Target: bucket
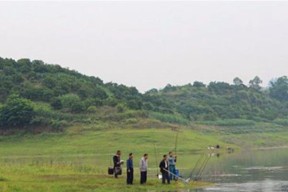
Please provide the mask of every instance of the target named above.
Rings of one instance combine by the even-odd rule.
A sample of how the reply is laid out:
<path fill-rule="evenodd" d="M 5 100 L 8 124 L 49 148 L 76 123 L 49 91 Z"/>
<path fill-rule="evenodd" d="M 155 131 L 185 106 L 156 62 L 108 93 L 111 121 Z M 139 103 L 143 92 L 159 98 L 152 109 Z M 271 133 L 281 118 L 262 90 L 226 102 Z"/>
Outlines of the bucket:
<path fill-rule="evenodd" d="M 179 170 L 177 169 L 175 169 L 175 174 L 178 178 L 179 176 Z"/>

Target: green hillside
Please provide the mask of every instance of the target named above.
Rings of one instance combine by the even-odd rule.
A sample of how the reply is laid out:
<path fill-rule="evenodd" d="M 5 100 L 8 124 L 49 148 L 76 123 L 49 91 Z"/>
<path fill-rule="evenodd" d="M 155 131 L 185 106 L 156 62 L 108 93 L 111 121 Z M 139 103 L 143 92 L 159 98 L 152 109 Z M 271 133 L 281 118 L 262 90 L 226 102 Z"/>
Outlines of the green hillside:
<path fill-rule="evenodd" d="M 31 129 L 35 131 L 48 130 L 60 131 L 65 127 L 77 123 L 84 124 L 99 123 L 103 126 L 111 124 L 139 127 L 143 126 L 150 127 L 172 124 L 188 125 L 192 123 L 223 125 L 252 125 L 256 122 L 266 122 L 284 126 L 288 125 L 288 80 L 286 76 L 281 77 L 271 82 L 271 87 L 261 88 L 261 79 L 257 76 L 249 82 L 249 86 L 244 85 L 240 78 L 235 78 L 233 85 L 223 82 L 212 82 L 207 85 L 197 81 L 192 84 L 177 86 L 168 85 L 160 90 L 152 89 L 142 95 L 135 87 L 130 87 L 113 83 L 104 83 L 100 78 L 86 76 L 75 71 L 63 68 L 58 65 L 45 64 L 43 61 L 37 60 L 22 59 L 18 60 L 0 58 L 0 125 L 5 132 L 13 127 Z"/>
<path fill-rule="evenodd" d="M 159 91 L 156 90 L 145 93 L 149 95 L 158 96 L 167 100 L 170 105 L 171 111 L 179 113 L 189 120 L 192 121 L 211 121 L 227 119 L 240 119 L 269 122 L 276 120 L 274 119 L 282 118 L 286 119 L 288 112 L 288 81 L 287 77 L 281 77 L 269 88 L 262 88 L 258 85 L 257 87 L 253 87 L 253 84 L 248 87 L 242 84 L 235 84 L 231 85 L 224 82 L 210 82 L 207 86 L 200 82 L 196 82 L 192 85 L 190 84 L 182 86 L 174 86 L 168 85 L 163 89 Z M 283 99 L 278 98 L 283 92 Z M 285 86 L 279 85 L 281 80 Z M 273 93 L 278 91 L 279 88 L 279 92 L 276 94 Z"/>

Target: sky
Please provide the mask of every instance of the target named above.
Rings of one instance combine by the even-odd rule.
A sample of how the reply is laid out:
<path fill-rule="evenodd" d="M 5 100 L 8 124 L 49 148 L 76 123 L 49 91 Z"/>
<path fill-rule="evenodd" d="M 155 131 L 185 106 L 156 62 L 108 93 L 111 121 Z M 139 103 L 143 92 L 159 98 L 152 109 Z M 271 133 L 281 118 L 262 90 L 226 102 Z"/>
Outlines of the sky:
<path fill-rule="evenodd" d="M 159 89 L 164 88 L 167 84 L 176 85 L 184 85 L 198 80 L 206 84 L 213 81 L 232 83 L 235 77 L 239 77 L 246 85 L 257 75 L 263 80 L 262 86 L 266 87 L 271 80 L 288 74 L 288 2 L 283 1 L 144 1 L 54 1 L 6 2 L 0 1 L 0 57 L 4 58 L 40 60 L 50 64 L 58 64 L 63 67 L 75 70 L 86 75 L 99 77 L 105 82 L 111 82 L 136 87 L 139 91 L 144 92 L 153 88 Z"/>

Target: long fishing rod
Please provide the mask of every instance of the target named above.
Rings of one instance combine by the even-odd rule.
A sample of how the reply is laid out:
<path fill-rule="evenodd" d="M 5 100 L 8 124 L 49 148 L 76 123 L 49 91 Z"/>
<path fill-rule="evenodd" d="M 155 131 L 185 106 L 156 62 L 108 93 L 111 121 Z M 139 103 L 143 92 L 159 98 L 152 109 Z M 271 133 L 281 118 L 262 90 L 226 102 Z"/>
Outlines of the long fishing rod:
<path fill-rule="evenodd" d="M 196 180 L 200 179 L 207 165 L 209 160 L 210 160 L 211 157 L 214 152 L 215 151 L 213 151 L 209 153 L 208 156 L 203 162 L 199 170 L 199 171 L 194 180 Z M 212 148 L 209 147 L 208 149 L 210 150 Z M 213 147 L 212 150 L 214 149 Z"/>
<path fill-rule="evenodd" d="M 177 150 L 178 140 L 179 130 L 176 130 L 177 132 L 175 140 L 175 148 L 174 146 L 175 155 L 177 155 Z"/>
<path fill-rule="evenodd" d="M 205 158 L 197 174 L 196 173 L 196 178 L 195 176 L 194 181 L 196 181 L 200 179 L 201 179 L 201 177 L 204 171 L 209 160 L 211 156 L 210 155 L 206 158 Z"/>
<path fill-rule="evenodd" d="M 199 158 L 196 163 L 191 172 L 190 173 L 188 178 L 191 179 L 194 175 L 194 179 L 192 180 L 196 180 L 200 178 L 208 162 L 210 157 L 204 158 L 206 157 L 206 153 L 204 152 Z M 212 148 L 208 148 L 209 150 Z"/>
<path fill-rule="evenodd" d="M 178 181 L 178 179 L 185 183 L 186 184 L 190 181 L 189 177 L 188 179 L 185 179 L 181 177 L 180 176 L 175 174 L 164 168 L 162 169 L 168 172 L 168 173 L 176 177 L 177 179 Z"/>
<path fill-rule="evenodd" d="M 158 163 L 157 160 L 157 150 L 156 145 L 154 142 L 154 146 L 155 160 L 156 165 L 155 163 L 156 166 L 157 174 L 156 176 L 159 177 Z"/>
<path fill-rule="evenodd" d="M 205 161 L 204 157 L 205 159 L 205 153 L 203 153 L 197 161 L 191 172 L 190 172 L 189 176 L 190 180 L 194 174 L 197 170 L 200 164 L 204 159 Z"/>

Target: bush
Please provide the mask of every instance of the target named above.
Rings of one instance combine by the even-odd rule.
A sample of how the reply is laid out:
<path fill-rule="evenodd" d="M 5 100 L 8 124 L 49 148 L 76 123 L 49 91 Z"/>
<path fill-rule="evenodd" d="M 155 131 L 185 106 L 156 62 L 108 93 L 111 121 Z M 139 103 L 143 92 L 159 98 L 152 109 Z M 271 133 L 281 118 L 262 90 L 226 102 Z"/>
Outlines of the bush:
<path fill-rule="evenodd" d="M 222 119 L 224 120 L 208 121 L 202 122 L 202 124 L 210 125 L 223 126 L 250 126 L 255 125 L 255 121 L 243 119 Z"/>
<path fill-rule="evenodd" d="M 97 107 L 95 106 L 90 106 L 87 108 L 87 112 L 90 113 L 95 113 L 97 111 Z"/>
<path fill-rule="evenodd" d="M 277 124 L 279 125 L 286 126 L 288 126 L 288 119 L 276 119 L 272 122 Z"/>
<path fill-rule="evenodd" d="M 72 94 L 67 94 L 65 95 L 64 95 L 60 97 L 59 98 L 63 107 L 64 108 L 68 108 L 68 109 L 75 103 L 80 102 L 80 97 L 78 95 Z"/>
<path fill-rule="evenodd" d="M 53 127 L 56 131 L 57 130 L 61 131 L 63 127 L 65 127 L 69 125 L 67 121 L 63 120 L 59 121 L 60 120 L 51 120 L 50 125 L 51 123 L 52 129 Z"/>
<path fill-rule="evenodd" d="M 5 127 L 21 127 L 25 126 L 29 124 L 33 118 L 35 114 L 33 107 L 33 105 L 31 101 L 20 97 L 16 95 L 11 95 L 8 99 L 5 105 L 1 108 L 0 115 L 0 126 Z"/>
<path fill-rule="evenodd" d="M 125 105 L 120 103 L 121 104 L 119 104 L 116 106 L 117 110 L 118 113 L 122 113 L 126 110 L 126 106 Z"/>
<path fill-rule="evenodd" d="M 150 117 L 154 118 L 163 122 L 174 123 L 185 124 L 185 125 L 189 123 L 189 121 L 181 116 L 179 115 L 166 114 L 158 113 L 152 112 L 154 113 L 150 113 Z"/>

